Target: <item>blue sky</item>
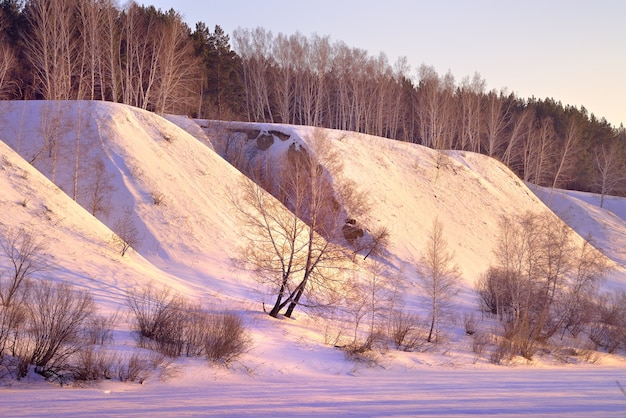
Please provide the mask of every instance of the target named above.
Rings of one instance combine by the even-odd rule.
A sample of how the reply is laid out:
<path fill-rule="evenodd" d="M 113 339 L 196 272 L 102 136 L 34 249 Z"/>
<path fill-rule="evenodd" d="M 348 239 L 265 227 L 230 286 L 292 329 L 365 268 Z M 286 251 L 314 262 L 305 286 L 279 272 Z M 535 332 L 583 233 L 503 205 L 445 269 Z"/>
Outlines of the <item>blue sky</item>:
<path fill-rule="evenodd" d="M 255 1 L 235 0 L 204 1 L 196 0 L 147 0 L 143 2 L 165 10 L 172 8 L 181 13 L 193 30 L 197 21 L 204 21 L 211 30 L 218 24 L 230 35 L 236 27 L 253 28 L 260 26 L 273 32 L 329 35 L 332 41 L 344 41 L 348 46 L 366 49 L 372 56 L 384 52 L 392 65 L 399 56 L 406 56 L 415 73 L 420 64 L 432 65 L 441 75 L 450 70 L 458 82 L 477 72 L 486 80 L 488 89 L 506 88 L 520 97 L 550 97 L 578 107 L 582 105 L 599 117 L 604 117 L 615 126 L 626 125 L 626 1 L 620 0 L 541 0 L 508 1 L 484 0 L 465 1 L 455 0 L 432 1 L 413 0 L 333 0 L 300 1 L 272 0 Z"/>

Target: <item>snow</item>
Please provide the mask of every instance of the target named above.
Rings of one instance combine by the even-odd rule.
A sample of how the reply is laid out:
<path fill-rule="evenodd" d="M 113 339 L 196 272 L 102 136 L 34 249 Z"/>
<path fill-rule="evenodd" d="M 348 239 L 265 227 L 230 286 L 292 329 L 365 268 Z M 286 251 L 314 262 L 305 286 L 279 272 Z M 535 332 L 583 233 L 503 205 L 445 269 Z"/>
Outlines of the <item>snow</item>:
<path fill-rule="evenodd" d="M 195 121 L 183 116 L 160 116 L 119 104 L 96 102 L 0 102 L 0 223 L 5 226 L 26 226 L 44 239 L 55 268 L 53 277 L 90 290 L 104 313 L 123 309 L 126 290 L 151 282 L 163 283 L 207 305 L 230 308 L 243 314 L 253 340 L 250 350 L 229 368 L 212 366 L 199 359 L 176 359 L 167 376 L 153 376 L 142 385 L 105 381 L 86 388 L 64 387 L 38 380 L 4 382 L 0 389 L 0 416 L 79 416 L 178 415 L 279 416 L 343 415 L 362 416 L 461 415 L 624 416 L 626 399 L 617 382 L 626 383 L 626 362 L 622 356 L 598 353 L 597 363 L 558 364 L 552 357 L 539 355 L 531 364 L 520 360 L 509 366 L 497 366 L 473 356 L 470 337 L 464 336 L 462 319 L 451 325 L 444 343 L 426 352 L 406 353 L 391 349 L 377 354 L 375 363 L 348 361 L 341 350 L 324 343 L 323 323 L 298 310 L 295 319 L 273 319 L 263 313 L 255 281 L 234 267 L 231 259 L 238 249 L 240 232 L 231 199 L 245 177 L 220 156 L 233 132 L 243 129 L 284 132 L 296 144 L 312 148 L 316 136 L 323 135 L 342 157 L 344 176 L 370 195 L 372 226 L 386 226 L 390 233 L 389 264 L 406 280 L 406 305 L 419 310 L 414 264 L 422 254 L 432 220 L 438 218 L 463 274 L 463 289 L 456 302 L 460 312 L 475 309 L 472 285 L 491 263 L 500 216 L 555 210 L 582 238 L 591 235 L 598 248 L 618 266 L 606 283 L 607 288 L 625 289 L 626 200 L 610 197 L 600 209 L 597 196 L 567 191 L 552 191 L 525 185 L 503 165 L 485 156 L 462 152 L 437 152 L 423 147 L 355 133 L 297 126 Z M 111 211 L 94 217 L 72 199 L 77 137 L 81 146 L 77 201 L 86 205 L 97 159 L 103 160 L 111 185 Z M 142 236 L 141 245 L 121 258 L 109 229 L 127 208 Z M 116 331 L 116 345 L 131 351 L 134 341 L 123 320 Z M 57 164 L 41 153 L 45 134 L 58 140 Z M 266 153 L 284 152 L 290 141 L 276 140 Z M 153 199 L 156 193 L 163 199 L 158 205 Z M 54 175 L 59 188 L 48 180 Z M 0 270 L 6 261 L 0 257 Z"/>

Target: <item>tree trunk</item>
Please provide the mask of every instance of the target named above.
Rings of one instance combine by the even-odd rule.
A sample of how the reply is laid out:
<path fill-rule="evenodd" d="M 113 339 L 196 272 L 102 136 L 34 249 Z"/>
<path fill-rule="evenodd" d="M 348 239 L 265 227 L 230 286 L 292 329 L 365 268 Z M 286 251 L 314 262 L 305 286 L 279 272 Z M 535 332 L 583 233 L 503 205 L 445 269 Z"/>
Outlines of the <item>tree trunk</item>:
<path fill-rule="evenodd" d="M 282 302 L 283 294 L 284 296 L 285 285 L 283 284 L 277 296 L 276 301 L 272 309 L 269 314 L 271 316 L 275 318 L 277 318 L 279 312 L 282 308 L 285 305 Z"/>
<path fill-rule="evenodd" d="M 303 292 L 302 288 L 300 288 L 297 292 L 295 297 L 293 300 L 289 305 L 287 310 L 285 314 L 285 317 L 290 318 L 295 308 L 296 307 Z"/>
<path fill-rule="evenodd" d="M 429 334 L 427 340 L 428 343 L 432 342 L 432 335 L 434 330 L 435 322 L 435 316 L 433 315 L 431 322 L 431 324 Z"/>

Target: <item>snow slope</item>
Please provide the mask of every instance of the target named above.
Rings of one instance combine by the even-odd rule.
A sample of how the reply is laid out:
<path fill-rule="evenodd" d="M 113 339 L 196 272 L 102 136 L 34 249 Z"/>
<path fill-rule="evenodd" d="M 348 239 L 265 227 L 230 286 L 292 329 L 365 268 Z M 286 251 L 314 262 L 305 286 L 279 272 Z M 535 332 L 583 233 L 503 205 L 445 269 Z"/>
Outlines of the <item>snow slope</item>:
<path fill-rule="evenodd" d="M 179 359 L 174 366 L 178 373 L 165 382 L 152 378 L 144 386 L 109 382 L 90 389 L 63 389 L 39 382 L 0 388 L 0 416 L 40 416 L 40 402 L 52 415 L 238 415 L 274 416 L 281 412 L 294 416 L 319 415 L 405 415 L 518 414 L 619 416 L 626 408 L 626 399 L 614 381 L 626 381 L 626 362 L 619 356 L 604 356 L 597 364 L 566 366 L 539 359 L 532 365 L 494 366 L 483 360 L 474 363 L 470 340 L 462 334 L 462 324 L 457 324 L 444 348 L 425 353 L 382 352 L 375 367 L 347 361 L 339 349 L 323 344 L 323 331 L 315 319 L 296 311 L 296 320 L 275 320 L 262 313 L 254 280 L 231 266 L 241 235 L 230 197 L 245 178 L 222 157 L 231 140 L 254 144 L 243 132 L 252 129 L 275 137 L 264 153 L 284 153 L 291 140 L 312 150 L 320 134 L 343 159 L 344 175 L 368 193 L 372 208 L 371 225 L 385 225 L 390 231 L 389 263 L 406 279 L 406 303 L 418 307 L 415 265 L 423 250 L 433 218 L 438 217 L 463 273 L 464 289 L 456 303 L 468 310 L 474 307 L 472 284 L 490 265 L 500 216 L 550 209 L 502 164 L 481 155 L 459 152 L 438 153 L 424 147 L 358 134 L 296 126 L 194 121 L 178 116 L 163 117 L 123 105 L 98 102 L 0 102 L 0 221 L 4 226 L 27 226 L 45 239 L 56 268 L 54 277 L 91 290 L 104 310 L 122 309 L 125 290 L 155 280 L 204 302 L 238 308 L 244 315 L 253 337 L 252 349 L 231 369 L 211 368 L 200 360 Z M 569 221 L 582 236 L 591 231 L 606 255 L 620 265 L 624 261 L 617 236 L 624 236 L 624 220 L 587 202 L 583 205 L 574 194 L 563 193 L 558 208 L 572 207 Z M 123 258 L 112 243 L 110 229 L 127 211 L 141 233 L 141 244 Z M 92 215 L 71 198 L 88 209 L 97 179 L 107 179 L 108 210 Z M 616 270 L 609 284 L 624 289 L 624 270 Z M 133 344 L 127 329 L 120 329 L 124 344 Z M 614 214 L 626 206 L 622 201 L 612 200 Z M 281 139 L 269 131 L 279 132 L 290 140 Z M 555 194 L 549 204 L 557 205 Z"/>

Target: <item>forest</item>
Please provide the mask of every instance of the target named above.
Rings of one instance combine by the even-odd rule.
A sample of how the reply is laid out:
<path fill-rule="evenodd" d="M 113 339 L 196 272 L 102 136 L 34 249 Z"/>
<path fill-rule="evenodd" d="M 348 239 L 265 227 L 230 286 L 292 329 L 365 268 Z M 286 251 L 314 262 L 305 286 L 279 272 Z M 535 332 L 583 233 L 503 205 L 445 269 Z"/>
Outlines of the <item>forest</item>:
<path fill-rule="evenodd" d="M 519 98 L 505 89 L 487 90 L 487 82 L 477 72 L 458 81 L 452 73 L 438 74 L 434 68 L 424 64 L 413 70 L 404 56 L 391 65 L 385 55 L 372 56 L 366 51 L 320 35 L 276 34 L 262 28 L 235 30 L 231 37 L 217 25 L 212 32 L 202 21 L 190 28 L 175 10 L 164 11 L 130 2 L 121 7 L 113 0 L 2 0 L 0 10 L 0 100 L 101 100 L 122 103 L 159 113 L 185 114 L 195 118 L 299 124 L 352 131 L 420 144 L 436 149 L 451 149 L 483 153 L 500 160 L 524 180 L 537 185 L 616 195 L 626 194 L 626 167 L 623 156 L 626 151 L 626 128 L 613 126 L 605 119 L 553 98 Z"/>

